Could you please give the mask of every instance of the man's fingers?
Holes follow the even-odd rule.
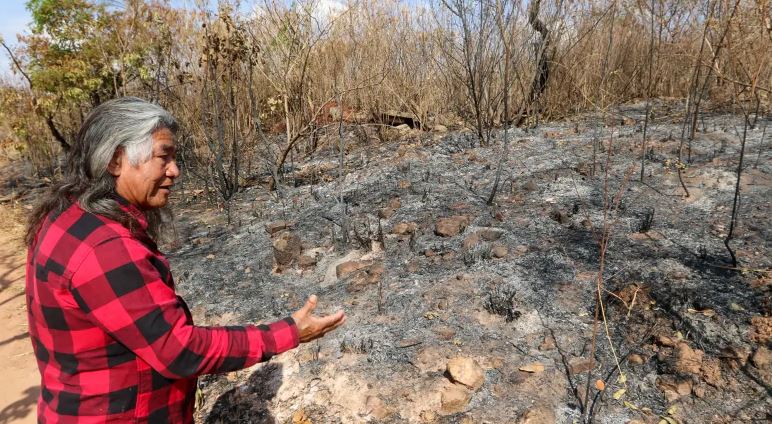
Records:
[[[304,314],[311,314],[312,311],[316,308],[317,302],[318,300],[316,295],[310,295],[304,307],[300,310]]]
[[[324,331],[325,335],[326,333],[336,329],[345,323],[346,319],[346,318],[344,315],[341,319],[325,329]]]
[[[345,315],[343,311],[339,311],[334,314],[322,317],[317,318],[317,324],[319,328],[324,329],[330,326],[337,325],[341,321],[345,319]]]
[[[340,310],[333,314],[325,316],[314,316],[312,313],[316,307],[318,301],[317,296],[311,295],[304,306],[295,313],[292,314],[298,329],[301,342],[307,342],[318,338],[340,326],[347,320],[344,312]]]
[[[324,327],[311,337],[307,341],[315,340],[322,337],[328,333],[336,329],[345,323],[346,319],[345,314],[339,321],[332,325],[327,327]]]

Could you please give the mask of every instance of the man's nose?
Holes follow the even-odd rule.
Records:
[[[177,165],[176,160],[172,161],[171,161],[167,167],[166,172],[166,176],[171,178],[175,178],[179,176],[180,175],[180,171],[178,166]]]

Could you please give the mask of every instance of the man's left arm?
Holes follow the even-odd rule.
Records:
[[[72,277],[70,290],[80,307],[92,322],[144,360],[157,371],[168,378],[184,378],[204,374],[231,371],[247,367],[297,346],[301,340],[294,318],[289,317],[270,324],[226,327],[205,327],[192,325],[188,319],[182,303],[172,288],[166,285],[156,257],[135,238],[119,237],[97,246],[87,257]]]

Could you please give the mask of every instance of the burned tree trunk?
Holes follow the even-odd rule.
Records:
[[[528,21],[535,31],[540,33],[541,39],[537,53],[537,60],[536,71],[533,78],[528,96],[524,100],[518,113],[518,117],[515,126],[522,126],[528,116],[529,109],[537,102],[544,91],[550,74],[549,62],[551,58],[552,46],[552,41],[547,26],[539,19],[538,15],[540,8],[540,0],[535,0],[529,4],[528,11]]]

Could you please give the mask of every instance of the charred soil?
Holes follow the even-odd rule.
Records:
[[[280,193],[270,193],[258,182],[240,191],[230,204],[230,225],[223,211],[196,197],[200,192],[184,186],[175,194],[176,235],[166,246],[178,287],[200,324],[235,324],[281,318],[301,306],[308,295],[319,294],[322,313],[345,308],[348,324],[324,338],[244,371],[201,378],[198,422],[336,423],[341,422],[579,422],[733,422],[770,420],[772,372],[768,349],[772,332],[770,292],[770,189],[769,120],[760,120],[748,131],[738,224],[732,242],[741,266],[732,268],[724,243],[731,213],[743,119],[737,115],[716,113],[706,117],[691,146],[692,162],[680,170],[690,196],[683,191],[677,169],[682,110],[665,102],[656,104],[657,119],[649,125],[644,182],[638,181],[644,105],[628,105],[603,116],[586,115],[525,130],[496,131],[495,143],[480,147],[472,131],[426,132],[407,130],[388,143],[361,136],[361,128],[345,134],[347,147],[342,173],[334,146],[289,169]],[[609,229],[600,297],[597,292],[600,261],[599,239],[606,225]],[[504,170],[494,205],[487,204],[500,159]],[[597,348],[591,348],[595,328]]]

